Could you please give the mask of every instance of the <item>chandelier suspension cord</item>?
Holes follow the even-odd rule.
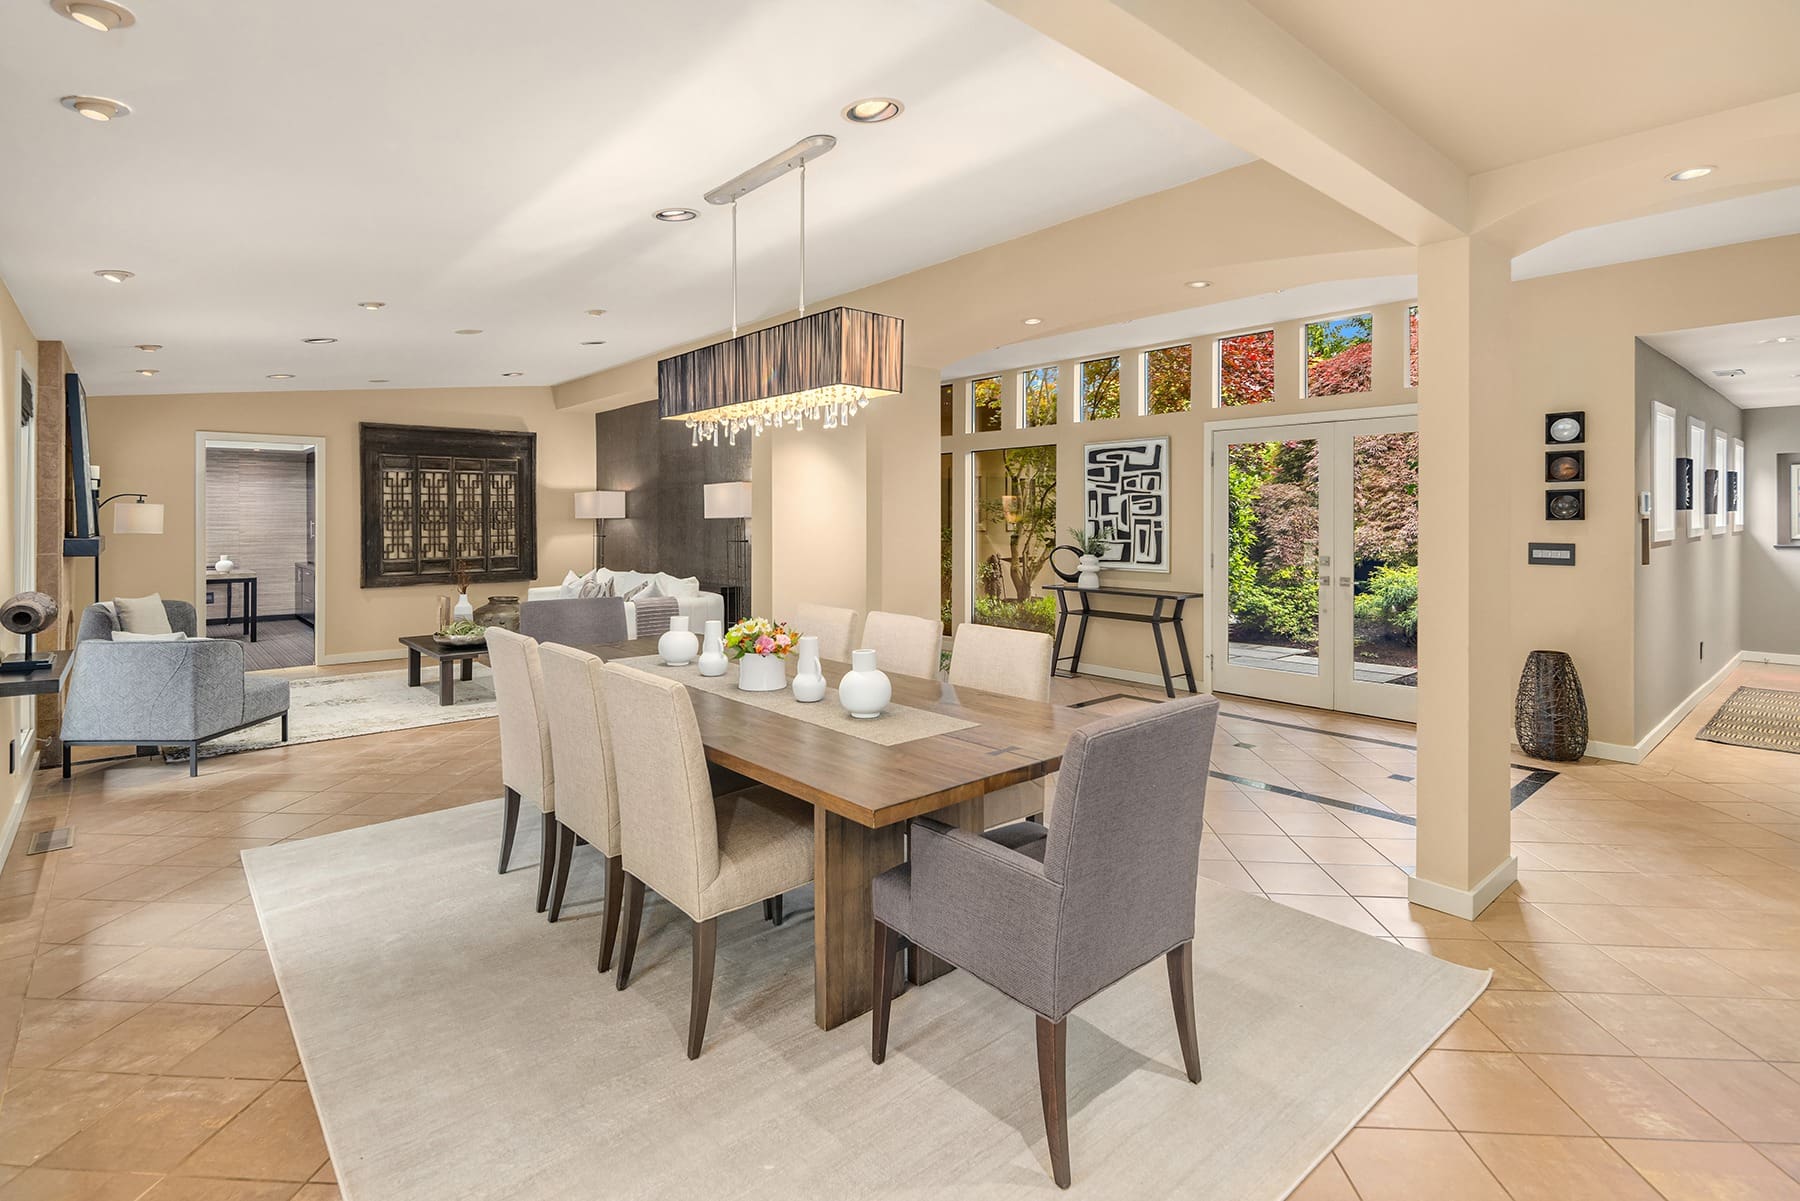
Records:
[[[798,314],[803,317],[806,312],[806,165],[803,160],[800,167],[799,196],[799,250],[800,260],[799,301]]]
[[[738,244],[737,199],[731,200],[731,246],[732,268],[732,334],[734,339],[739,333],[738,288]]]

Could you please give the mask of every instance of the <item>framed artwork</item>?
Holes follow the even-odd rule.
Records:
[[[1087,444],[1084,449],[1085,529],[1103,539],[1102,567],[1114,570],[1169,572],[1169,439],[1164,436]]]
[[[450,583],[457,563],[466,564],[474,582],[528,581],[537,575],[537,545],[535,525],[535,433],[365,423],[361,425],[362,583],[363,588]]]
[[[1788,541],[1793,542],[1800,542],[1800,463],[1794,463],[1790,465],[1789,492],[1789,522]]]

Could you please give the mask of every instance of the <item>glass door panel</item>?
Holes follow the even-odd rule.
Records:
[[[1341,431],[1342,453],[1348,457],[1347,552],[1345,559],[1349,588],[1344,645],[1346,661],[1338,665],[1339,688],[1335,707],[1371,715],[1409,720],[1415,715],[1418,673],[1419,578],[1418,573],[1418,489],[1419,443],[1414,419],[1348,422]]]

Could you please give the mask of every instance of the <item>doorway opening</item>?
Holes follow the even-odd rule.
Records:
[[[1405,721],[1415,720],[1418,677],[1418,440],[1416,415],[1409,414],[1284,424],[1238,423],[1212,431],[1211,593],[1226,603],[1208,606],[1208,647],[1214,687],[1220,691]]]
[[[321,613],[319,517],[323,442],[318,439],[268,435],[199,435],[197,452],[196,548],[206,635],[235,640],[244,645],[246,669],[254,671],[310,666],[319,662]]]

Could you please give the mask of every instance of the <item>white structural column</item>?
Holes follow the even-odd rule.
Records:
[[[1417,868],[1408,890],[1412,902],[1471,919],[1516,879],[1517,865],[1510,847],[1510,798],[1507,729],[1512,667],[1507,661],[1508,557],[1524,551],[1509,544],[1508,509],[1517,464],[1507,462],[1505,417],[1511,400],[1508,319],[1509,257],[1494,243],[1464,237],[1421,246],[1419,264],[1420,350],[1420,695],[1418,699]]]

